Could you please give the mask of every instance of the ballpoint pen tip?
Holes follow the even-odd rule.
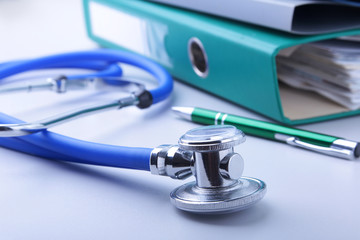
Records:
[[[195,108],[187,107],[178,107],[174,106],[176,107],[172,107],[172,111],[179,116],[185,119],[190,120],[191,120],[191,116],[194,109]]]

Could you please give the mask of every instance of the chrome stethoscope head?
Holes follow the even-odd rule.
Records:
[[[189,131],[180,138],[179,142],[179,146],[169,145],[163,145],[155,149],[152,153],[150,163],[150,169],[153,174],[168,176],[177,179],[184,179],[194,174],[196,181],[188,183],[177,188],[170,194],[172,203],[179,209],[191,212],[200,213],[224,213],[242,210],[253,205],[263,198],[266,192],[266,184],[262,181],[254,178],[246,177],[241,177],[244,169],[244,163],[243,159],[239,154],[234,152],[234,146],[239,144],[245,141],[245,135],[239,130],[232,126],[209,126],[197,128]]]

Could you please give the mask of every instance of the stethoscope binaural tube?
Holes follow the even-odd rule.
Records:
[[[63,136],[46,130],[27,136],[7,138],[0,138],[0,145],[12,149],[22,152],[47,158],[80,163],[143,170],[149,170],[149,160],[152,149],[148,148],[125,147],[94,143]],[[100,74],[93,74],[90,76],[108,76],[115,73],[118,77],[122,72],[120,68],[115,69],[114,64],[121,63],[129,64],[140,68],[152,74],[158,81],[158,86],[154,89],[147,91],[151,94],[152,104],[157,103],[167,98],[170,94],[172,90],[173,84],[171,76],[162,67],[150,60],[135,54],[121,51],[107,50],[91,51],[68,53],[39,58],[31,60],[13,62],[0,65],[0,79],[1,79],[26,71],[38,69],[69,67],[80,68],[86,68],[96,70],[101,69],[101,65],[109,64],[107,69],[100,71]],[[0,116],[0,122],[10,124],[21,123],[21,121],[11,117],[2,113]],[[83,75],[76,76],[67,76],[68,79],[86,77]]]

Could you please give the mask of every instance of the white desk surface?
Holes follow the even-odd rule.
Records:
[[[245,211],[227,215],[204,216],[185,213],[174,208],[169,201],[169,193],[183,182],[152,175],[147,172],[80,165],[53,161],[26,155],[5,149],[0,149],[0,239],[288,239],[360,239],[360,161],[349,161],[321,155],[274,142],[248,136],[247,141],[238,148],[246,162],[245,175],[260,178],[268,184],[268,191],[264,199],[254,207]],[[174,92],[169,100],[147,110],[129,109],[109,112],[68,123],[52,130],[71,136],[92,141],[131,146],[155,147],[164,143],[176,143],[179,136],[198,125],[176,118],[170,111],[171,105],[194,106],[216,109],[258,119],[264,119],[258,115],[180,83],[176,81]],[[0,62],[62,52],[98,48],[86,37],[81,1],[64,0],[60,1],[20,0],[0,0]],[[71,106],[83,93],[70,93],[69,98],[51,93],[20,93],[13,95],[0,95],[0,110],[25,120],[32,120]],[[302,126],[302,128],[360,141],[360,116]],[[68,99],[62,102],[60,98]]]

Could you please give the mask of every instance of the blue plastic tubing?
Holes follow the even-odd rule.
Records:
[[[0,138],[0,145],[7,148],[33,155],[46,158],[65,161],[95,165],[116,167],[149,171],[149,160],[152,149],[146,148],[126,147],[102,144],[84,141],[65,136],[45,130],[28,136],[5,138]],[[68,79],[72,79],[84,77],[119,76],[123,73],[116,63],[126,63],[140,68],[152,74],[158,81],[158,87],[149,91],[152,95],[153,99],[153,103],[157,103],[167,98],[171,93],[173,86],[173,82],[171,76],[159,65],[141,56],[127,52],[111,50],[96,50],[90,51],[68,53],[44,57],[30,60],[11,62],[0,65],[0,79],[8,77],[21,72],[38,69],[57,68],[80,68],[96,70],[97,72],[85,75],[67,76]],[[21,123],[22,121],[0,112],[0,123]]]

